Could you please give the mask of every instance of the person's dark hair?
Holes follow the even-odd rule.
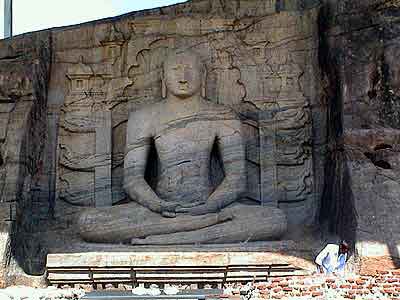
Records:
[[[349,251],[349,247],[348,243],[344,240],[342,240],[339,245],[339,252],[342,253],[347,253]]]

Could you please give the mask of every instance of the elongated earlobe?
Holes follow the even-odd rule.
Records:
[[[205,67],[204,66],[203,72],[201,86],[201,96],[204,98],[206,98],[206,85],[207,75],[207,71]]]
[[[167,96],[167,90],[166,83],[164,77],[164,76],[163,74],[161,79],[162,91],[162,97],[164,100]]]
[[[206,90],[205,86],[202,86],[201,90],[201,94],[202,98],[206,98]]]

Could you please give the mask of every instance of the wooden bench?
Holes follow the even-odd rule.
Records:
[[[142,283],[146,286],[154,283],[163,286],[163,284],[174,284],[197,285],[197,288],[201,288],[208,283],[214,287],[222,287],[225,283],[238,282],[266,281],[269,277],[280,277],[298,275],[305,275],[304,270],[287,264],[255,264],[253,265],[202,266],[143,266],[139,267],[133,266],[119,266],[105,267],[89,266],[47,267],[47,279],[50,285],[60,286],[81,284],[90,285],[95,289],[99,286],[125,284],[135,287]]]

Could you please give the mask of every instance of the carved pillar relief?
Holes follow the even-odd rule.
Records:
[[[291,58],[290,53],[280,57],[273,57],[267,65],[267,71],[264,82],[264,91],[274,98],[277,107],[277,111],[274,117],[276,124],[276,154],[275,158],[277,171],[277,182],[279,194],[279,203],[282,208],[286,208],[292,223],[303,223],[307,217],[306,213],[312,200],[313,173],[312,156],[312,130],[311,113],[308,101],[304,96],[300,88],[299,79],[302,75],[301,69]],[[291,209],[298,206],[298,209]],[[301,213],[298,212],[303,209]]]
[[[107,109],[107,110],[96,112],[96,147],[95,184],[95,207],[108,206],[112,206],[112,194],[111,190],[112,186],[111,182],[112,172],[111,174],[112,164],[112,126],[111,111]]]
[[[112,125],[111,112],[108,107],[110,102],[107,93],[112,74],[108,73],[107,65],[98,65],[85,63],[82,56],[79,62],[69,68],[67,74],[69,89],[62,112],[61,121],[61,130],[59,142],[59,162],[60,166],[58,184],[59,197],[69,203],[87,206],[112,206],[111,187]]]
[[[276,152],[276,132],[277,130],[275,121],[273,117],[274,111],[259,111],[259,126],[260,148],[259,152],[260,154],[260,171],[261,193],[261,200],[263,204],[277,207],[279,199],[279,192],[277,184],[277,175]]]

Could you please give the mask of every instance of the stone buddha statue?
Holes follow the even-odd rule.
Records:
[[[243,194],[246,190],[247,182],[245,159],[245,146],[242,135],[241,122],[236,114],[228,107],[210,102],[204,99],[205,71],[199,57],[191,51],[170,54],[164,64],[162,86],[164,100],[156,104],[146,106],[130,114],[127,129],[127,144],[124,165],[124,188],[131,202],[111,207],[89,209],[81,213],[78,222],[80,235],[88,242],[127,243],[140,245],[196,244],[207,243],[229,243],[277,239],[286,232],[286,217],[280,209],[275,207],[248,204],[241,200]],[[158,173],[156,183],[151,186],[145,178],[145,173],[151,147],[155,147],[158,157]],[[217,186],[213,186],[210,163],[214,145],[218,151],[223,167],[223,179]]]

